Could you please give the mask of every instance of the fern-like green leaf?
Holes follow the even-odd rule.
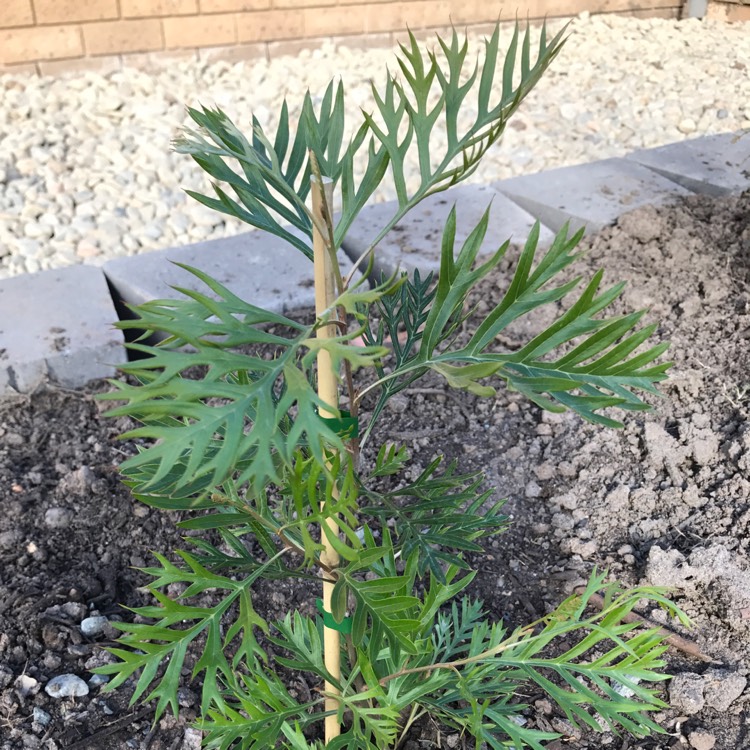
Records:
[[[439,52],[423,53],[414,35],[410,32],[408,44],[400,44],[401,54],[397,59],[401,77],[389,74],[383,87],[371,86],[378,112],[363,112],[370,130],[386,152],[399,206],[393,216],[372,239],[370,248],[374,247],[407,212],[426,197],[447,189],[473,174],[485,153],[502,135],[509,119],[560,51],[565,40],[565,27],[551,39],[547,40],[546,25],[541,29],[536,46],[536,60],[531,65],[531,28],[527,25],[523,36],[520,75],[516,81],[520,29],[517,22],[513,37],[504,57],[500,53],[500,24],[484,43],[484,55],[480,61],[467,65],[468,42],[465,36],[462,41],[454,28],[449,40],[437,37]],[[412,147],[416,147],[419,166],[419,187],[413,192],[408,191],[406,158]],[[474,99],[476,115],[473,123],[462,133],[458,128],[459,113],[466,113],[469,99]],[[434,131],[439,126],[447,133],[447,147],[436,154]]]
[[[450,213],[443,238],[439,279],[418,341],[413,345],[408,356],[398,358],[395,367],[368,390],[382,385],[386,395],[431,369],[445,377],[450,385],[481,395],[491,395],[495,389],[485,381],[495,375],[542,407],[556,412],[569,408],[588,420],[613,427],[621,424],[599,412],[613,406],[626,410],[643,410],[649,408],[640,393],[658,394],[655,384],[664,379],[671,363],[653,364],[669,345],[664,343],[639,350],[657,328],[653,325],[637,328],[644,311],[606,318],[604,311],[621,295],[622,283],[600,292],[602,271],[596,273],[566,310],[552,324],[515,352],[495,351],[494,341],[510,324],[540,306],[561,301],[581,286],[581,277],[555,283],[555,278],[580,257],[574,250],[583,235],[580,231],[569,238],[567,226],[559,232],[550,248],[537,260],[539,225],[535,225],[522,252],[507,290],[461,346],[451,346],[458,326],[465,316],[466,301],[471,291],[497,267],[507,252],[508,242],[480,264],[476,260],[488,227],[488,213],[481,219],[456,255],[454,245],[456,219],[455,210]],[[388,305],[380,304],[381,313],[388,314]],[[398,307],[398,316],[402,316],[403,304]],[[370,333],[369,342],[378,340]]]
[[[206,712],[213,706],[224,707],[221,682],[234,685],[236,664],[242,661],[252,664],[258,658],[265,659],[265,654],[256,641],[254,633],[255,628],[268,629],[267,623],[254,611],[250,595],[250,586],[264,571],[263,565],[240,582],[208,571],[188,552],[177,551],[186,567],[175,565],[164,557],[155,553],[160,566],[144,569],[154,580],[148,588],[159,604],[133,609],[135,615],[156,621],[152,623],[118,622],[114,625],[125,633],[118,641],[124,648],[107,649],[120,661],[97,668],[95,672],[114,676],[105,689],[114,690],[133,674],[140,671],[131,700],[131,705],[144,695],[147,701],[157,699],[156,720],[170,707],[177,716],[181,671],[189,647],[200,635],[205,637],[202,653],[193,670],[193,678],[202,673],[202,711]],[[210,589],[228,592],[219,603],[211,607],[194,606],[183,602]],[[160,590],[171,585],[186,586],[179,597],[171,598]],[[236,650],[231,666],[225,653],[231,643]],[[236,603],[237,608],[225,633],[224,620],[230,617],[230,608]],[[163,674],[159,675],[159,668],[164,665]]]
[[[220,108],[188,108],[188,114],[199,128],[187,130],[174,142],[175,150],[190,155],[214,181],[215,197],[188,190],[189,195],[204,205],[282,238],[312,260],[312,216],[305,204],[313,171],[309,153],[313,153],[322,173],[342,188],[343,212],[334,233],[335,247],[339,247],[352,222],[382,180],[389,158],[384,148],[377,147],[365,123],[360,127],[344,149],[343,142],[345,132],[343,83],[330,83],[316,112],[310,92],[306,94],[299,120],[293,134],[286,100],[282,106],[277,130],[273,143],[257,119],[253,118],[252,134],[249,140]],[[355,180],[354,156],[364,148],[367,153],[364,173],[357,184]]]
[[[139,319],[118,324],[123,328],[141,328],[171,336],[158,346],[135,343],[130,347],[148,356],[121,367],[140,381],[138,386],[114,380],[117,390],[102,398],[128,402],[107,413],[134,417],[144,424],[122,436],[158,441],[124,462],[120,468],[138,494],[179,498],[175,507],[184,507],[186,496],[198,495],[198,507],[206,507],[205,493],[233,477],[239,486],[249,482],[257,495],[271,482],[280,483],[283,467],[291,468],[298,445],[305,445],[321,466],[325,464],[325,447],[343,450],[343,440],[317,412],[323,405],[313,386],[314,352],[309,348],[315,326],[305,326],[245,302],[202,272],[185,267],[207,285],[217,298],[201,293],[181,289],[190,299],[174,301],[159,300],[136,307]],[[338,360],[348,359],[354,367],[380,358],[385,350],[380,347],[339,346],[352,335],[329,338]],[[236,347],[275,346],[277,355],[270,359]],[[261,329],[264,324],[276,325],[289,333],[289,338]],[[186,378],[186,371],[198,367],[206,368],[199,380]]]
[[[615,731],[624,729],[638,738],[662,730],[647,714],[665,707],[652,685],[668,678],[663,672],[664,635],[655,629],[643,629],[638,623],[624,621],[642,597],[658,602],[684,621],[684,616],[664,598],[661,590],[645,587],[624,591],[616,584],[605,584],[604,575],[594,571],[584,592],[565,601],[535,628],[521,628],[508,635],[499,624],[489,625],[484,619],[478,604],[467,601],[438,616],[433,636],[435,664],[457,668],[462,675],[440,693],[422,698],[446,723],[466,729],[493,748],[542,748],[541,741],[552,738],[520,726],[516,719],[527,706],[515,701],[524,691],[524,683],[533,682],[554,700],[572,723],[600,731],[605,726]],[[587,616],[593,595],[601,596],[604,605]],[[622,697],[623,686],[633,693],[630,698]]]
[[[368,489],[363,490],[372,503],[361,507],[361,513],[379,518],[383,524],[392,518],[395,548],[407,559],[416,554],[419,574],[424,576],[427,571],[445,584],[445,567],[452,565],[462,568],[468,567],[457,552],[482,551],[476,539],[499,533],[507,527],[507,517],[499,513],[504,502],[497,502],[485,507],[492,491],[479,491],[484,477],[480,474],[461,475],[456,473],[457,465],[454,461],[440,473],[437,472],[443,459],[437,458],[427,466],[416,480],[390,492],[377,492]]]
[[[232,687],[231,701],[209,710],[198,726],[205,732],[204,747],[208,750],[267,750],[271,748],[282,750],[317,750],[323,746],[319,743],[308,744],[303,730],[319,720],[322,714],[313,712],[322,702],[322,698],[300,703],[292,696],[280,678],[263,665],[256,662],[252,664],[249,673],[241,674]]]

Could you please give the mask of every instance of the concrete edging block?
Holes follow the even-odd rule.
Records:
[[[417,268],[422,275],[439,270],[442,232],[451,209],[455,203],[457,227],[454,247],[456,255],[464,242],[489,206],[490,216],[487,234],[480,250],[480,257],[495,251],[510,237],[515,244],[524,244],[535,221],[532,216],[505,196],[488,186],[464,185],[436,194],[422,201],[393,228],[379,244],[375,251],[374,279],[379,279],[382,274],[389,276],[399,268],[410,273]],[[355,220],[344,242],[344,249],[353,260],[359,257],[369,246],[379,231],[397,211],[397,202],[392,201],[366,207]],[[553,235],[546,226],[541,226],[539,245],[543,247],[552,243]]]
[[[569,167],[565,167],[497,182],[493,186],[557,232],[568,220],[573,231],[585,226],[590,231],[599,230],[612,223],[623,213],[645,205],[661,205],[678,197],[690,195],[690,191],[635,162],[619,158],[613,158]]]
[[[230,237],[200,242],[190,245],[111,260],[103,265],[103,270],[114,291],[116,301],[134,305],[157,299],[174,298],[180,296],[172,287],[176,286],[212,294],[200,280],[178,266],[174,262],[190,265],[211,276],[243,300],[276,313],[284,313],[314,306],[314,280],[313,263],[294,247],[277,237],[258,231],[252,231]],[[343,274],[352,267],[348,258],[341,252],[340,261]]]
[[[117,365],[126,361],[123,333],[113,328],[117,315],[103,274],[100,269],[90,266],[74,266],[18,276],[0,281],[0,397],[30,391],[47,379],[69,388],[81,387],[91,379],[114,376]]]
[[[742,132],[706,136],[651,149],[637,150],[624,158],[642,165],[692,191],[716,197],[750,189],[750,130]]]

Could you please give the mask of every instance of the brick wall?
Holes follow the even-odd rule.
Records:
[[[750,0],[711,0],[708,7],[707,18],[731,22],[746,21],[750,21]]]
[[[510,3],[499,0],[0,0],[0,70],[31,70],[48,75],[72,69],[115,69],[125,62],[140,64],[177,55],[237,59],[280,54],[343,36],[364,35],[356,44],[388,43],[393,32],[401,32],[407,26],[415,30],[454,25],[479,25],[493,22],[498,16],[535,18],[576,15],[582,11],[677,17],[683,0],[516,0]]]

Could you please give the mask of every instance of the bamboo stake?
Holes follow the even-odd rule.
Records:
[[[328,238],[319,232],[317,226],[331,226],[330,208],[333,201],[333,182],[328,178],[322,177],[322,186],[314,176],[312,182],[312,204],[313,214],[319,221],[313,223],[313,237],[316,314],[320,316],[331,307],[336,298],[335,276],[328,245]],[[318,394],[322,401],[334,409],[338,408],[338,373],[334,372],[330,354],[322,348],[317,355],[318,377]],[[327,670],[333,677],[340,678],[340,633],[324,626],[324,659]],[[325,548],[320,559],[329,569],[335,569],[339,563],[339,556],[328,540],[325,534],[321,533],[321,540]],[[325,717],[325,738],[326,742],[340,735],[341,729],[336,713]],[[328,695],[325,700],[325,710],[337,712],[339,707],[338,692],[334,685],[326,681],[325,690]],[[331,598],[334,582],[326,577],[323,582],[323,604],[325,612],[331,612]],[[325,339],[337,335],[338,331],[334,323],[317,329],[317,337]],[[337,534],[339,530],[335,518],[329,518],[326,522],[333,533]],[[334,413],[321,408],[320,413],[322,417],[336,417]]]

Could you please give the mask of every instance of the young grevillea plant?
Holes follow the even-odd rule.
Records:
[[[640,326],[641,313],[607,315],[623,285],[600,289],[602,272],[585,282],[561,273],[575,262],[581,233],[560,232],[546,251],[538,251],[539,227],[531,231],[507,289],[473,325],[467,296],[501,264],[510,243],[477,260],[488,226],[487,214],[457,248],[455,210],[443,230],[438,280],[401,274],[369,284],[367,271],[379,241],[416,203],[469,177],[564,43],[563,31],[548,40],[544,27],[535,41],[517,27],[506,53],[500,55],[498,27],[475,63],[456,32],[425,53],[411,34],[398,59],[399,74],[372,88],[375,105],[345,142],[344,86],[331,84],[317,107],[307,95],[294,129],[285,103],[273,139],[255,118],[247,139],[220,109],[189,110],[197,126],[175,144],[214,178],[214,197],[191,193],[198,201],[288,241],[315,264],[316,320],[310,325],[254,306],[197,269],[184,267],[205,285],[205,293],[179,289],[182,298],[144,303],[120,327],[145,332],[130,348],[141,356],[121,369],[132,377],[106,398],[126,402],[108,412],[141,423],[125,436],[142,442],[138,452],[120,467],[136,498],[153,507],[184,512],[181,528],[211,532],[146,570],[155,605],[135,609],[135,622],[115,623],[124,633],[113,653],[118,660],[95,671],[112,676],[110,691],[131,679],[134,700],[156,701],[156,717],[178,709],[178,690],[189,649],[194,680],[201,686],[201,719],[205,748],[380,749],[397,747],[419,719],[465,736],[477,748],[540,748],[556,734],[527,727],[521,719],[530,682],[545,692],[573,725],[645,735],[660,730],[648,713],[663,706],[655,684],[665,679],[663,634],[627,621],[638,600],[646,596],[681,617],[659,589],[624,590],[595,571],[585,589],[539,621],[513,629],[487,619],[480,604],[462,593],[476,575],[469,563],[485,537],[501,532],[508,522],[478,476],[436,459],[414,479],[405,446],[385,445],[362,453],[389,398],[432,371],[453,387],[491,398],[498,380],[550,411],[573,410],[590,422],[618,426],[602,409],[643,410],[669,365],[654,363],[667,346],[647,344],[656,326]],[[365,275],[342,278],[336,255],[359,212],[389,172],[398,198],[391,216],[357,264]],[[269,623],[252,605],[258,579],[297,579],[309,606]],[[496,339],[511,323],[544,304],[561,305],[556,321],[519,349],[503,352]],[[291,670],[314,689],[301,700],[282,677]],[[407,179],[406,158],[416,149],[419,181]],[[433,134],[439,126],[447,136],[440,152]],[[337,190],[341,209],[335,226],[331,210]],[[475,120],[464,130],[458,120],[467,110]],[[322,578],[323,596],[316,604],[314,590]]]

